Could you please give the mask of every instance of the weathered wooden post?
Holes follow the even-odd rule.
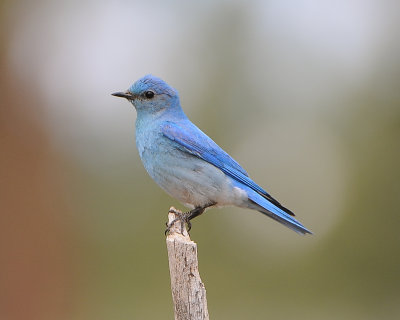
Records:
[[[201,280],[198,269],[197,244],[191,240],[185,225],[182,235],[181,230],[181,222],[179,221],[172,226],[166,239],[168,254],[171,283],[171,287],[174,306],[175,320],[209,320],[209,316],[208,312],[205,287]],[[176,218],[176,214],[171,212],[168,215],[169,224]],[[175,208],[171,207],[172,211],[177,211]]]

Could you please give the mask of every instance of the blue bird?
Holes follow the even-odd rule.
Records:
[[[295,231],[302,234],[312,233],[295,219],[293,212],[283,206],[250,178],[245,170],[228,154],[188,119],[181,107],[178,92],[161,79],[151,75],[146,75],[133,84],[127,91],[112,93],[113,96],[125,98],[131,102],[137,111],[136,128],[136,143],[139,154],[144,166],[148,173],[158,185],[170,195],[184,204],[192,210],[180,215],[179,220],[191,227],[190,220],[200,215],[208,208],[213,207],[234,206],[257,210]]]

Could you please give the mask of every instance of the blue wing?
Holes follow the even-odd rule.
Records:
[[[237,172],[247,178],[248,176],[247,172],[232,158],[223,150],[218,145],[199,129],[191,123],[185,124],[186,130],[174,123],[168,121],[163,123],[161,130],[163,135],[171,140],[176,142],[183,147],[185,151],[198,157],[212,164],[225,172],[224,168],[233,172]],[[186,127],[190,125],[190,129]]]
[[[253,190],[262,196],[276,206],[288,214],[294,216],[293,212],[283,206],[267,192],[253,181],[249,177],[246,171],[231,157],[223,150],[218,145],[199,129],[191,123],[188,124],[192,127],[185,130],[175,123],[169,122],[165,122],[162,127],[161,130],[164,136],[177,143],[187,152],[194,155],[215,166],[232,178]]]
[[[177,143],[184,148],[185,151],[198,157],[210,163],[220,169],[226,174],[248,186],[254,190],[262,194],[269,194],[250,179],[246,171],[231,157],[223,150],[218,145],[199,129],[192,124],[190,130],[182,128],[176,124],[171,122],[165,122],[161,129],[164,136]]]
[[[190,122],[185,123],[185,130],[176,123],[168,122],[164,122],[161,128],[162,134],[169,139],[177,143],[177,146],[184,151],[200,158],[218,168],[233,179],[239,186],[247,191],[249,200],[257,207],[259,211],[287,226],[293,230],[300,233],[311,233],[309,230],[292,217],[290,217],[295,215],[288,209],[283,206],[263,189],[250,179],[246,171],[232,158],[224,151],[212,140],[198,128]]]

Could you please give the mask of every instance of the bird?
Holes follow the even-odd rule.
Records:
[[[176,220],[180,220],[182,224],[187,224],[190,231],[191,225],[191,220],[200,215],[207,209],[217,207],[233,206],[257,210],[300,234],[313,234],[294,218],[294,213],[282,205],[266,191],[252,180],[244,169],[226,152],[194,124],[188,119],[181,106],[178,92],[164,81],[158,77],[148,74],[138,80],[125,91],[112,93],[113,96],[127,99],[135,107],[137,114],[135,126],[136,144],[142,163],[150,176],[165,192],[185,205],[190,211],[179,213],[178,218],[168,225],[166,233]]]

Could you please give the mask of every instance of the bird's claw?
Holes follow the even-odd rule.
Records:
[[[170,208],[169,213],[174,213],[177,217],[170,223],[166,222],[166,225],[167,227],[165,231],[165,235],[169,234],[171,227],[178,221],[182,222],[181,223],[181,233],[183,236],[184,232],[184,228],[185,224],[187,225],[187,233],[188,231],[188,234],[191,229],[191,223],[189,219],[190,215],[187,212],[183,213],[179,211],[172,209],[171,210]]]

